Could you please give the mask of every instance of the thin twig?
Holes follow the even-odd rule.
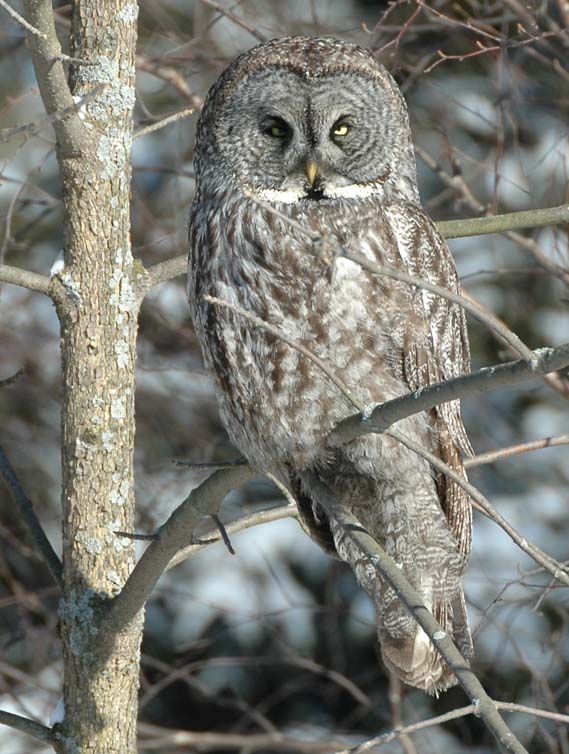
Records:
[[[25,493],[3,449],[0,446],[0,473],[14,501],[18,507],[39,554],[43,559],[58,586],[63,590],[63,571],[61,562],[48,539],[35,513],[31,502]]]
[[[569,724],[569,715],[549,711],[509,702],[496,702],[497,707],[506,711],[519,712],[565,724]]]
[[[403,736],[468,715],[475,712],[475,704],[454,709],[435,717],[415,723],[399,727],[387,733],[369,740],[364,743],[352,748],[346,749],[334,754],[364,754],[372,749],[378,748],[386,744]]]
[[[247,463],[246,459],[242,458],[239,458],[232,461],[224,461],[215,462],[217,461],[205,462],[197,462],[181,460],[174,460],[173,462],[176,466],[194,469],[215,469],[230,468],[235,466],[246,465]]]
[[[135,541],[151,541],[155,540],[159,538],[159,533],[143,534],[143,533],[120,531],[122,530],[114,530],[113,533],[116,537],[121,537]]]
[[[234,13],[229,9],[223,6],[214,0],[201,0],[202,3],[212,8],[222,15],[229,19],[238,26],[247,31],[259,41],[264,43],[268,39],[255,28],[249,24],[242,18]]]
[[[468,493],[471,498],[489,518],[501,527],[518,547],[549,572],[556,579],[569,587],[569,573],[565,565],[554,559],[530,541],[524,537],[501,515],[481,492],[439,458],[415,442],[397,432],[391,430],[385,434],[395,439],[418,455],[426,460],[435,468],[443,473]]]
[[[101,84],[94,87],[82,97],[73,102],[73,104],[52,113],[30,123],[27,123],[0,130],[0,143],[8,142],[17,136],[33,136],[40,132],[43,127],[49,124],[53,124],[66,118],[70,115],[77,113],[88,103],[97,98],[108,86],[107,84]]]
[[[550,447],[554,447],[569,444],[569,435],[559,435],[518,444],[494,450],[479,454],[471,458],[465,459],[464,464],[465,468],[471,468],[501,460],[532,451]]]
[[[364,754],[372,749],[380,747],[404,735],[410,734],[468,715],[476,713],[476,706],[474,704],[452,710],[441,715],[401,727],[365,742],[355,747],[338,752],[334,754]],[[565,724],[569,723],[569,716],[557,713],[507,702],[493,701],[498,709],[506,711],[519,712]]]
[[[239,519],[225,526],[228,533],[232,535],[250,528],[272,522],[282,520],[286,518],[297,518],[297,507],[294,501],[288,505],[281,506],[267,510],[262,510]],[[175,555],[167,566],[167,571],[196,554],[208,546],[219,542],[221,537],[212,537],[206,542],[192,544],[182,549]]]
[[[223,541],[226,548],[231,555],[235,555],[236,554],[226,529],[223,523],[218,515],[214,513],[215,514],[211,514],[211,518],[215,523],[218,529]]]
[[[196,108],[190,107],[166,117],[150,125],[135,131],[133,138],[135,140],[165,127],[194,113]]]
[[[0,0],[0,7],[4,8],[8,14],[20,24],[24,28],[32,34],[44,40],[48,39],[47,38],[46,34],[45,34],[31,24],[24,18],[4,0]]]
[[[0,380],[0,388],[6,387],[12,384],[18,380],[21,375],[26,371],[23,367],[19,369],[13,375],[7,378]]]
[[[484,217],[475,218],[470,220],[449,221],[449,223],[438,223],[437,226],[444,236],[445,226],[452,235],[448,237],[462,237],[457,231],[456,223],[468,223],[467,229],[475,228],[478,234],[485,234],[485,227],[492,227],[491,232],[496,232],[496,223],[502,223],[501,218],[508,217],[500,231],[509,239],[527,249],[541,267],[562,280],[565,284],[569,285],[569,271],[549,259],[541,250],[535,241],[520,234],[511,229],[510,225],[520,228],[544,227],[540,224],[548,214],[552,213],[552,222],[559,222],[559,218],[567,217],[567,213],[563,211],[569,205],[563,205],[556,207],[525,211],[489,216],[489,209],[476,198],[460,173],[452,175],[446,171],[424,150],[416,146],[415,151],[430,169],[436,173],[444,184],[448,187],[458,196],[459,200]]]
[[[386,267],[373,263],[362,254],[346,249],[341,251],[340,256],[356,263],[368,272],[393,279],[428,291],[459,305],[484,324],[504,341],[519,355],[527,359],[531,358],[531,350],[522,342],[520,338],[491,313],[484,310],[466,297],[430,282],[424,279],[399,270]]]
[[[225,750],[237,750],[245,752],[272,752],[295,751],[301,754],[328,754],[344,744],[341,740],[327,739],[323,741],[299,739],[279,733],[244,733],[230,732],[174,730],[144,723],[139,726],[139,730],[147,736],[139,742],[139,751],[152,750],[162,751],[175,746],[182,747],[189,747],[193,750],[204,750],[208,749]]]
[[[136,55],[136,65],[138,70],[144,71],[168,83],[175,88],[179,95],[187,101],[196,109],[201,109],[203,102],[203,98],[191,91],[186,80],[176,68],[172,66],[156,63],[147,59],[140,54]]]
[[[238,306],[214,297],[208,295],[203,297],[209,303],[229,309],[250,322],[258,328],[268,332],[306,357],[319,368],[348,400],[352,405],[360,410],[363,410],[363,405],[353,394],[343,381],[338,379],[333,370],[323,361],[303,345],[286,335],[277,328]]]

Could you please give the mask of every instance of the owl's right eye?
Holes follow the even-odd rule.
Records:
[[[262,132],[266,135],[276,139],[284,139],[289,137],[290,133],[290,128],[286,122],[279,118],[271,118],[271,119],[262,124]]]

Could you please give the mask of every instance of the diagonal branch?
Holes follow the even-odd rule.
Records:
[[[459,683],[476,708],[476,713],[483,721],[502,747],[513,754],[527,754],[526,750],[509,728],[499,713],[495,703],[487,693],[473,672],[468,666],[450,637],[441,627],[428,610],[419,594],[409,583],[402,572],[380,546],[365,530],[353,515],[340,506],[328,488],[313,474],[306,472],[301,475],[307,488],[329,516],[337,521],[343,530],[343,535],[357,551],[360,559],[370,564],[394,590],[402,603],[428,636],[434,646],[454,673]]]
[[[555,351],[561,351],[562,365],[569,364],[569,344],[559,349],[540,349],[535,352],[529,351],[529,359],[483,370],[477,374],[421,388],[413,393],[379,405],[372,404],[368,410],[364,409],[362,413],[344,420],[330,435],[329,440],[334,444],[342,444],[364,433],[360,432],[343,435],[340,428],[350,426],[350,422],[355,419],[357,430],[359,421],[365,424],[372,433],[383,433],[395,422],[420,411],[429,409],[441,403],[461,397],[452,390],[457,381],[470,386],[477,384],[487,389],[487,379],[498,373],[498,381],[503,380],[510,385],[512,381],[511,373],[524,378],[541,374],[543,369],[550,368]],[[479,506],[481,510],[502,528],[520,548],[564,584],[569,585],[569,575],[562,565],[523,537],[497,512],[486,498],[472,485],[431,453],[394,432],[389,432],[393,437],[426,459],[436,468],[444,473],[462,487]],[[338,379],[332,370],[304,346],[285,336],[276,328],[239,307],[208,296],[207,300],[211,303],[226,306],[258,327],[268,331],[308,358],[357,406],[362,406],[342,381]],[[559,368],[554,358],[553,367]]]
[[[201,518],[218,512],[222,499],[230,492],[254,477],[257,473],[245,464],[217,471],[191,492],[186,499],[173,512],[166,523],[160,528],[158,537],[151,542],[133,570],[120,593],[105,605],[105,610],[98,634],[98,644],[101,650],[105,649],[105,641],[112,641],[115,635],[128,625],[129,623],[143,607],[153,587],[167,568],[170,561],[182,550],[192,544],[193,531]]]
[[[62,61],[62,52],[55,28],[53,9],[51,0],[24,0],[25,18],[34,31],[28,31],[28,43],[31,50],[34,69],[43,101],[49,116],[69,108],[71,114],[54,122],[53,126],[58,140],[62,156],[77,156],[80,152],[86,133],[78,116],[73,110],[74,103]]]
[[[443,222],[438,224],[439,230],[445,238],[456,238],[464,236],[498,232],[504,233],[507,238],[528,250],[540,266],[569,285],[569,270],[560,266],[548,258],[533,239],[517,233],[514,229],[542,227],[559,223],[569,222],[569,205],[533,210],[528,210],[500,215],[488,216],[488,208],[475,197],[460,173],[453,175],[447,172],[422,148],[416,146],[415,151],[428,167],[435,172],[444,184],[456,193],[460,200],[473,210],[485,216],[466,220]]]
[[[288,518],[296,518],[298,514],[297,508],[295,503],[290,503],[278,507],[259,511],[235,520],[225,526],[226,531],[231,535],[255,526]],[[169,563],[166,570],[169,570],[210,545],[222,541],[220,536],[212,536],[206,535],[207,539],[201,539],[199,543],[189,545],[179,550]]]
[[[331,434],[330,439],[333,444],[343,444],[365,434],[385,431],[394,423],[421,411],[429,410],[440,404],[465,397],[480,392],[486,392],[502,387],[507,387],[538,378],[545,374],[569,367],[569,343],[554,349],[544,348],[530,352],[531,358],[483,368],[473,373],[420,388],[416,391],[380,404],[371,404],[361,413],[352,415],[343,420],[336,426]]]
[[[565,445],[569,445],[569,434],[564,434],[526,442],[481,453],[471,458],[465,459],[464,464],[465,468],[471,468],[486,464],[494,463],[496,461],[509,458],[514,456],[541,449]]]
[[[468,493],[471,498],[481,511],[504,530],[516,545],[551,574],[556,579],[569,587],[569,572],[566,566],[550,556],[530,541],[523,537],[494,507],[482,493],[448,465],[432,453],[413,441],[397,432],[391,431],[386,433],[427,461],[435,468],[443,473]]]
[[[518,336],[509,329],[496,317],[488,311],[484,310],[468,298],[417,276],[411,275],[405,272],[375,264],[362,254],[353,251],[349,249],[341,249],[340,256],[354,262],[368,272],[399,281],[415,287],[427,290],[462,307],[496,334],[512,348],[516,353],[525,358],[530,358],[531,351],[521,340]]]
[[[40,741],[51,744],[55,749],[57,740],[56,735],[52,729],[23,716],[0,710],[0,724],[5,725],[30,736]]]
[[[62,564],[47,537],[35,513],[31,502],[25,493],[3,449],[0,446],[0,474],[4,481],[20,511],[38,552],[42,557],[58,586],[63,590],[63,579]]]

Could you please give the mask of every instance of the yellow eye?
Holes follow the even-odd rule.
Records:
[[[267,130],[268,135],[277,138],[283,138],[286,134],[286,130],[282,127],[278,125],[271,125]]]
[[[333,128],[332,132],[334,136],[337,136],[342,137],[347,135],[350,129],[349,125],[345,123],[337,125]]]

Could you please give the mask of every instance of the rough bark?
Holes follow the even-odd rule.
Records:
[[[132,530],[134,511],[133,481],[135,344],[142,268],[132,260],[130,237],[130,166],[137,4],[120,0],[80,0],[74,4],[72,28],[72,55],[94,64],[74,66],[71,89],[74,98],[84,96],[96,86],[102,91],[78,112],[83,132],[79,151],[58,146],[66,223],[65,266],[59,277],[65,294],[59,301],[63,374],[62,441],[63,492],[62,505],[65,590],[60,609],[65,669],[64,691],[65,719],[58,733],[69,751],[130,754],[136,753],[136,724],[139,654],[143,615],[139,614],[103,654],[93,652],[99,606],[120,589],[135,564],[134,543],[114,533]]]

